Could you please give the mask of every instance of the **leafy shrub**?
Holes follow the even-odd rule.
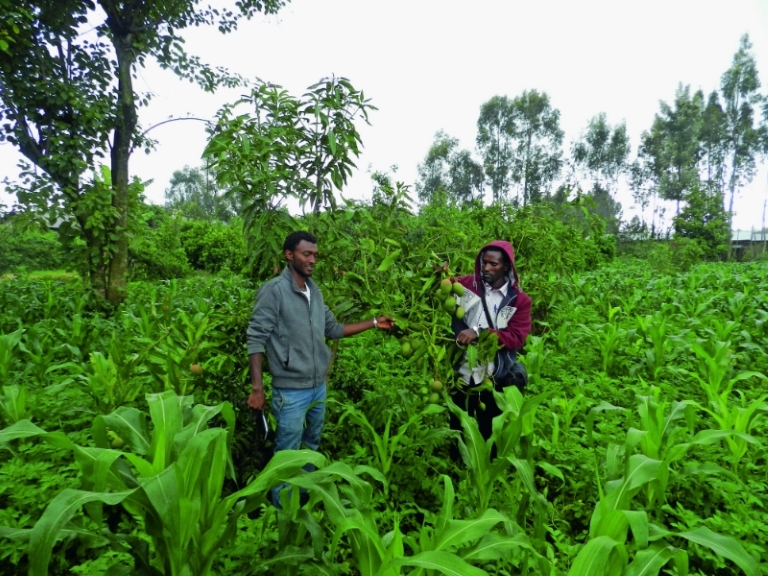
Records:
[[[129,272],[132,280],[156,280],[176,278],[182,277],[189,273],[190,269],[186,254],[179,239],[179,222],[174,219],[169,219],[161,224],[156,230],[147,229],[142,234],[135,238],[129,247]]]
[[[55,232],[51,231],[24,230],[19,227],[3,223],[0,227],[0,246],[4,247],[0,253],[0,273],[8,272],[22,267],[29,271],[58,269],[63,267],[63,260],[60,246]]]
[[[214,273],[227,269],[234,272],[241,272],[246,262],[247,250],[241,223],[236,221],[228,225],[217,223],[210,228],[203,240],[202,265],[205,270]]]
[[[191,267],[196,270],[202,270],[213,273],[225,270],[236,272],[241,272],[245,265],[248,253],[241,221],[235,220],[228,224],[198,220],[186,220],[181,225],[180,240]]]

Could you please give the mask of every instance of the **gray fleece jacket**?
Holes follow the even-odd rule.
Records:
[[[340,339],[343,335],[343,324],[338,323],[324,302],[322,292],[310,278],[305,281],[310,293],[311,304],[300,290],[287,266],[280,275],[262,285],[259,289],[247,332],[247,342],[248,354],[265,353],[268,358],[273,387],[300,389],[321,385],[324,381],[331,354],[324,338]]]

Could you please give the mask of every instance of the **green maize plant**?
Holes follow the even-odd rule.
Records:
[[[684,441],[681,437],[687,432],[687,428],[677,425],[684,417],[692,418],[694,405],[690,402],[668,402],[659,399],[660,391],[659,387],[651,387],[649,395],[637,395],[638,404],[637,409],[640,420],[638,427],[630,427],[627,433],[625,445],[627,455],[639,449],[640,453],[650,459],[659,462],[654,479],[643,486],[643,491],[646,496],[646,508],[652,511],[657,519],[663,518],[663,506],[666,502],[666,493],[672,471],[672,463],[681,462],[693,446],[713,444],[735,435],[729,431],[715,430],[701,430],[691,439]],[[690,470],[697,472],[711,474],[728,474],[725,470],[713,463]],[[678,476],[684,475],[678,471]]]
[[[576,415],[586,402],[586,397],[581,393],[579,393],[571,399],[565,398],[554,398],[550,401],[551,413],[553,418],[552,431],[552,444],[557,445],[560,441],[561,432],[565,437],[569,434],[574,419]]]
[[[748,448],[748,444],[760,445],[760,441],[750,435],[764,413],[768,408],[766,404],[768,394],[764,394],[749,402],[743,391],[737,390],[734,395],[734,387],[737,383],[754,378],[764,380],[768,379],[763,373],[753,371],[743,372],[731,378],[731,351],[728,343],[715,342],[711,344],[712,354],[699,343],[693,343],[691,347],[698,359],[699,373],[689,372],[700,384],[707,396],[709,406],[695,405],[708,414],[716,421],[720,430],[728,433],[723,437],[730,452],[732,468],[736,471]],[[736,394],[739,399],[738,403],[733,400]]]
[[[546,346],[545,338],[538,336],[532,336],[528,335],[525,346],[526,354],[519,357],[524,364],[529,377],[529,383],[534,384],[538,382],[542,374],[542,370],[545,365],[547,358],[551,352]]]
[[[2,395],[0,395],[0,417],[8,426],[28,417],[26,398],[26,389],[22,386],[16,385],[2,386]]]
[[[411,436],[412,427],[418,424],[426,417],[436,415],[444,412],[446,408],[435,404],[428,404],[424,409],[413,414],[394,431],[392,427],[392,422],[396,411],[390,410],[386,418],[383,432],[379,434],[363,412],[351,404],[345,404],[337,426],[341,426],[347,418],[361,429],[374,448],[373,452],[374,458],[372,465],[383,475],[385,492],[388,496],[390,473],[398,453],[398,448],[404,439]]]
[[[674,537],[682,538],[708,548],[723,557],[732,560],[749,576],[758,576],[761,570],[754,558],[748,554],[737,540],[716,533],[704,527],[682,532],[674,533],[650,523],[646,511],[632,509],[632,501],[644,486],[658,480],[662,464],[659,460],[649,458],[641,454],[635,454],[626,459],[623,477],[600,484],[600,498],[590,519],[589,538],[572,563],[568,576],[619,576],[658,575],[661,569],[670,561],[674,563],[678,576],[688,575],[688,552],[669,545],[664,539]]]
[[[25,419],[0,432],[0,443],[37,436],[56,446],[72,450],[83,475],[83,490],[66,489],[51,501],[34,527],[28,530],[6,530],[2,533],[8,537],[27,539],[31,576],[45,576],[55,541],[65,536],[75,534],[130,552],[135,561],[134,570],[151,574],[170,576],[206,576],[211,574],[217,551],[234,539],[238,517],[264,503],[270,488],[296,474],[307,462],[320,467],[326,460],[321,454],[309,451],[287,451],[278,453],[252,483],[227,497],[222,494],[224,479],[232,474],[229,448],[235,417],[228,402],[215,406],[193,405],[192,396],[181,397],[168,392],[147,395],[150,416],[134,408],[121,407],[110,415],[96,417],[91,431],[97,447],[78,447],[62,432],[48,433]],[[105,527],[102,509],[103,504],[119,505],[141,524],[152,543],[152,552],[143,539],[127,534],[114,534]],[[101,531],[89,532],[71,521],[83,507]],[[208,428],[208,421],[219,415],[226,423],[226,428]]]
[[[503,412],[493,420],[491,437],[486,441],[480,433],[477,422],[446,397],[447,406],[460,420],[463,429],[462,436],[458,440],[460,453],[467,469],[471,487],[471,496],[476,513],[481,514],[490,507],[490,502],[497,486],[505,485],[509,488],[508,470],[511,466],[517,473],[514,478],[515,489],[510,489],[511,493],[522,494],[521,486],[525,488],[529,496],[536,493],[533,470],[536,465],[555,476],[563,477],[557,468],[545,462],[531,463],[529,459],[533,442],[536,409],[552,394],[546,393],[524,399],[516,387],[510,386],[499,392],[494,392],[495,400]],[[529,499],[523,498],[517,512],[524,514]],[[497,452],[496,459],[492,458],[494,446]]]
[[[644,350],[646,371],[649,378],[654,382],[659,382],[661,378],[670,365],[682,350],[681,337],[685,332],[677,332],[674,336],[669,333],[668,321],[666,316],[659,311],[652,316],[636,317],[637,331],[646,344],[650,344],[650,348]]]
[[[0,384],[11,384],[11,379],[12,369],[15,358],[14,350],[16,350],[20,342],[24,329],[20,328],[12,332],[4,334],[0,334]]]
[[[608,322],[601,325],[595,325],[592,327],[582,324],[578,325],[582,335],[594,345],[600,353],[602,370],[606,374],[611,374],[616,360],[616,353],[620,348],[626,339],[628,332],[625,328],[620,327],[617,320],[618,307],[614,307],[608,309]]]
[[[47,320],[27,328],[17,347],[27,361],[28,365],[27,375],[32,377],[35,382],[44,385],[50,367],[56,364],[57,346],[57,340],[55,332],[49,326],[52,322]]]
[[[328,467],[290,481],[294,486],[303,486],[315,497],[323,500],[326,515],[334,525],[329,557],[335,557],[340,542],[344,539],[351,549],[355,568],[361,576],[402,576],[404,568],[410,568],[407,574],[416,575],[441,573],[450,576],[487,576],[488,572],[475,565],[479,563],[491,563],[508,559],[510,553],[519,550],[535,554],[526,536],[507,517],[490,508],[476,519],[462,520],[453,518],[455,494],[450,479],[443,475],[444,489],[441,509],[433,520],[425,523],[416,535],[404,536],[399,527],[399,520],[395,517],[393,530],[381,535],[372,505],[370,485],[358,479],[356,471],[341,463],[334,463]],[[499,525],[507,526],[503,532],[493,531]],[[407,556],[405,543],[413,554]],[[350,506],[343,505],[346,499]]]

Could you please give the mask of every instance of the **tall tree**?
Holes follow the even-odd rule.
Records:
[[[585,171],[594,185],[610,193],[615,193],[620,175],[628,169],[628,158],[631,148],[625,122],[614,127],[608,124],[605,113],[601,113],[591,119],[585,132],[579,140],[574,143],[572,153],[574,163]]]
[[[448,173],[449,159],[452,153],[459,144],[458,139],[449,136],[440,129],[435,135],[432,143],[422,163],[418,165],[417,170],[419,177],[415,187],[420,202],[429,202],[433,195],[440,190],[446,191],[448,184]]]
[[[728,148],[728,141],[727,120],[717,92],[712,91],[709,96],[701,117],[700,146],[700,159],[699,178],[711,192],[723,194],[725,189],[725,178],[726,160]]]
[[[28,194],[20,196],[21,202],[55,216],[66,216],[69,236],[83,239],[87,248],[84,274],[98,292],[116,305],[124,298],[127,273],[128,227],[131,202],[141,189],[132,185],[128,159],[136,148],[148,144],[139,127],[138,108],[147,104],[150,96],[137,94],[132,83],[138,69],[150,59],[212,92],[218,85],[234,85],[240,80],[221,69],[212,69],[184,50],[181,32],[190,26],[215,25],[223,33],[235,30],[242,17],[249,18],[260,12],[273,13],[283,6],[286,0],[239,0],[230,8],[213,8],[195,0],[152,0],[123,2],[116,0],[19,0],[12,5],[14,38],[4,40],[0,69],[0,140],[12,143],[38,170],[22,167]],[[108,179],[87,177],[103,160],[109,164]]]
[[[355,89],[346,78],[324,78],[297,97],[278,85],[257,81],[248,93],[233,104],[227,104],[217,112],[217,124],[212,129],[204,155],[220,187],[227,190],[227,195],[237,199],[254,258],[263,264],[271,260],[280,249],[275,237],[281,237],[286,225],[295,226],[286,215],[285,200],[293,199],[317,212],[323,207],[336,208],[335,190],[341,190],[355,166],[354,161],[359,155],[362,144],[355,122],[359,120],[367,121],[369,111],[375,109],[359,90]]]
[[[729,195],[728,212],[732,213],[736,191],[740,186],[749,183],[754,176],[756,167],[756,157],[768,149],[768,130],[764,123],[760,123],[756,117],[756,110],[765,105],[765,98],[759,94],[760,83],[756,63],[751,51],[752,45],[747,34],[741,38],[739,48],[735,54],[731,66],[722,76],[720,89],[723,100],[726,123],[728,154],[728,189]]]
[[[691,95],[690,87],[680,85],[677,90],[673,107],[662,101],[660,105],[660,112],[656,114],[650,132],[644,132],[641,138],[640,154],[646,157],[646,165],[652,170],[658,193],[662,199],[676,201],[676,214],[680,213],[680,204],[686,193],[699,183],[698,167],[701,147],[702,118],[704,106],[701,90]]]
[[[515,98],[510,105],[511,131],[510,135],[513,145],[511,157],[511,180],[521,185],[524,204],[540,201],[543,196],[547,195],[552,184],[559,174],[562,166],[562,143],[564,134],[559,125],[559,111],[551,106],[548,95],[532,89]]]
[[[507,96],[495,96],[482,105],[477,124],[478,132],[476,140],[477,146],[483,159],[483,166],[492,191],[494,202],[501,200],[506,198],[510,187],[510,173],[512,166],[512,145],[511,140],[514,129],[514,123],[512,115],[512,103]]]
[[[215,177],[209,174],[208,170],[184,166],[183,169],[174,171],[170,181],[170,186],[165,191],[166,207],[179,211],[187,217],[204,220],[215,220],[228,221],[236,212],[230,198],[225,198],[219,194],[215,181]]]
[[[419,180],[416,184],[416,189],[419,199],[423,202],[429,202],[437,192],[442,192],[450,199],[457,202],[469,202],[473,200],[482,198],[485,178],[482,165],[473,159],[471,153],[467,150],[458,148],[459,140],[449,136],[440,130],[435,136],[434,140],[423,162],[418,166]]]

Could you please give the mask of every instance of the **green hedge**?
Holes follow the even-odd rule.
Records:
[[[0,224],[0,273],[7,273],[22,269],[27,271],[50,270],[60,269],[64,266],[62,251],[55,232],[51,231],[43,232],[31,229],[25,230],[9,224]]]

